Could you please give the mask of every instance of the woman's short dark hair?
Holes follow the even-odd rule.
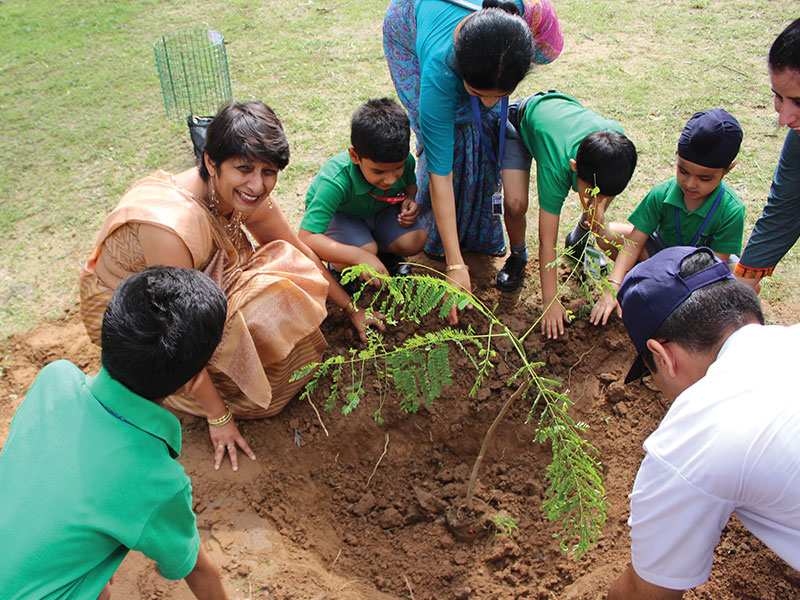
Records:
[[[453,69],[471,87],[478,90],[498,90],[511,93],[530,70],[535,54],[533,37],[529,28],[519,14],[516,4],[511,0],[484,0],[483,8],[470,16],[463,23],[455,39],[453,63]]]
[[[240,103],[234,101],[221,108],[208,127],[204,152],[216,166],[231,157],[238,157],[248,160],[256,160],[276,166],[280,171],[288,165],[290,156],[289,144],[280,121],[271,108],[259,100]],[[201,159],[197,167],[204,182],[208,180],[209,175],[205,162]]]
[[[410,122],[404,109],[392,99],[386,97],[378,99],[371,99],[355,110],[351,123],[351,144],[355,152],[362,158],[366,158],[376,162],[391,163],[405,160],[409,153],[410,143]]]
[[[754,322],[764,323],[763,315],[758,297],[752,288],[733,279],[723,279],[696,290],[667,317],[653,334],[651,339],[671,341],[692,352],[703,353],[709,352],[719,345],[726,333]],[[681,265],[680,276],[685,278],[713,265],[715,261],[711,251],[698,252],[685,258]],[[656,371],[652,353],[646,346],[642,354],[645,363],[651,371]]]
[[[599,130],[591,133],[584,138],[578,148],[576,155],[576,169],[578,177],[587,183],[598,187],[602,196],[616,196],[624,190],[631,178],[637,163],[637,151],[632,141],[624,135],[612,130]]]
[[[101,335],[101,360],[104,367],[113,378],[135,393],[150,400],[159,400],[177,391],[206,365],[221,338],[225,322],[227,303],[224,294],[214,282],[200,271],[175,267],[153,266],[132,275],[119,284],[104,314]]]
[[[768,64],[773,71],[780,71],[786,68],[791,68],[800,71],[800,17],[788,25],[776,39],[772,45],[769,53]]]

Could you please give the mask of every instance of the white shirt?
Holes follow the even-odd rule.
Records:
[[[800,571],[800,369],[800,324],[792,327],[748,325],[730,336],[703,378],[678,396],[655,432],[645,442],[646,457],[641,465],[631,495],[631,513],[632,563],[637,574],[649,583],[672,589],[688,589],[704,583],[710,574],[714,548],[732,512],[736,513],[745,526],[791,566]]]

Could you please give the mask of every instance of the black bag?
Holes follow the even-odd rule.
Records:
[[[199,162],[202,158],[206,139],[207,129],[214,117],[212,116],[198,116],[190,115],[187,120],[188,125],[195,155]]]

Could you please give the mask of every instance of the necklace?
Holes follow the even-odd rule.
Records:
[[[213,177],[209,181],[210,192],[209,197],[209,208],[211,212],[218,220],[222,222],[227,233],[230,238],[235,239],[241,232],[241,228],[243,221],[243,214],[234,208],[226,224],[224,217],[219,212],[219,201],[217,197]]]

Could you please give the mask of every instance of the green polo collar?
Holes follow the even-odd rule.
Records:
[[[348,169],[350,170],[349,175],[353,185],[353,191],[355,195],[365,195],[371,192],[376,188],[366,181],[361,171],[360,167],[351,161],[349,161]],[[386,192],[380,191],[381,195]]]
[[[173,458],[177,458],[181,450],[181,429],[179,420],[168,411],[155,403],[140,396],[131,391],[114,378],[102,367],[96,376],[87,378],[88,386],[93,395],[104,408],[115,417],[133,426],[162,440],[166,443]]]
[[[716,199],[721,187],[725,184],[721,181],[719,186],[712,191],[700,207],[693,212],[689,212],[686,208],[683,197],[683,193],[676,181],[672,189],[665,199],[663,203],[678,207],[684,214],[693,215],[704,218],[707,216]]]

